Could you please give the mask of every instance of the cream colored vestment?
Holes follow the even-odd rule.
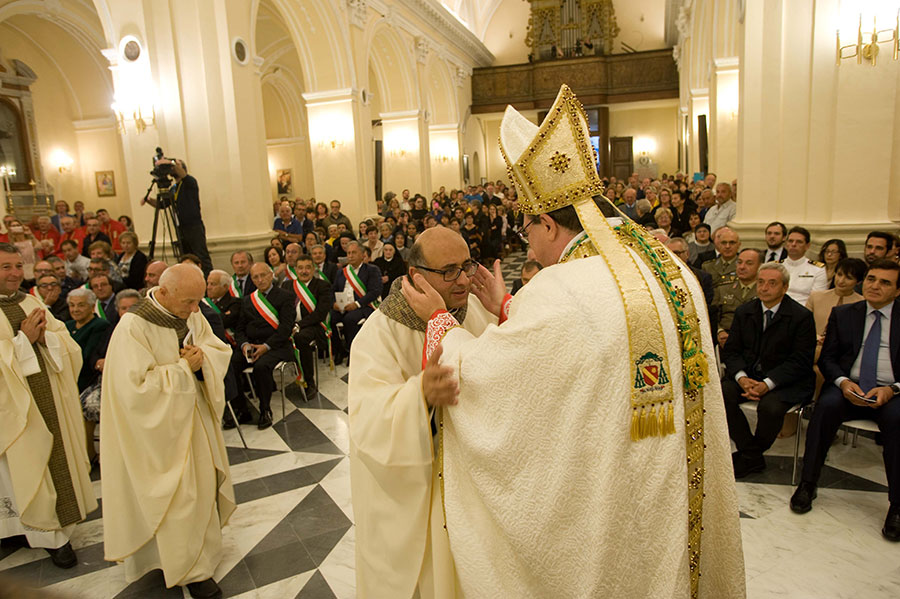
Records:
[[[351,489],[356,532],[356,566],[357,596],[361,599],[412,598],[418,584],[421,599],[455,597],[453,568],[443,524],[439,484],[434,484],[433,458],[434,452],[429,410],[422,391],[422,351],[425,335],[389,318],[378,309],[367,320],[353,342],[348,396],[349,406]],[[474,296],[470,296],[464,327],[473,334],[479,335],[496,317],[488,312]]]
[[[129,582],[158,567],[163,570],[167,586],[182,585],[211,577],[222,555],[221,530],[236,506],[220,422],[224,408],[224,379],[231,357],[231,349],[215,336],[201,312],[195,312],[186,320],[193,344],[203,349],[202,382],[180,355],[176,330],[153,324],[134,314],[126,313],[117,325],[109,346],[103,378],[101,405],[101,461],[103,480],[105,560],[124,562]]]
[[[444,336],[442,363],[458,369],[461,393],[458,405],[444,411],[443,472],[448,533],[461,594],[466,597],[565,598],[689,598],[687,468],[679,340],[665,300],[649,269],[634,255],[641,272],[648,282],[662,321],[675,398],[676,434],[631,441],[631,381],[624,305],[616,281],[602,257],[584,258],[542,269],[513,299],[509,320],[477,337],[462,328],[453,328]],[[744,598],[745,584],[739,517],[726,420],[719,381],[715,377],[705,386],[705,497],[702,514],[700,597],[711,599]],[[705,309],[700,312],[702,343],[707,356],[715,356]],[[689,270],[685,277],[693,296],[702,302],[702,291]]]
[[[96,508],[97,504],[90,477],[90,466],[86,451],[82,412],[76,380],[82,364],[81,349],[68,333],[64,324],[56,319],[40,300],[27,293],[19,304],[26,315],[36,308],[45,309],[47,322],[44,344],[31,345],[22,331],[14,337],[9,322],[0,311],[0,450],[0,538],[24,533],[33,547],[56,548],[66,543],[73,529],[72,525],[61,527],[57,513],[57,496],[48,466],[53,438],[32,396],[26,377],[40,370],[34,348],[40,351],[50,383],[70,477],[81,519]]]

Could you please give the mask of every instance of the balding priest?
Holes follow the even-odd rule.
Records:
[[[155,287],[120,320],[110,340],[104,371],[101,401],[101,463],[103,478],[105,559],[125,563],[126,580],[134,581],[153,569],[162,569],[167,587],[185,585],[193,598],[221,597],[221,591],[212,576],[222,556],[222,529],[236,505],[220,424],[224,408],[224,379],[231,357],[231,348],[217,337],[198,308],[207,288],[201,269],[191,263],[168,267]]]
[[[422,276],[413,277],[421,292],[405,282],[404,293],[419,316],[427,320],[425,359],[442,350],[441,364],[459,372],[445,386],[459,389],[459,403],[438,413],[440,479],[446,525],[461,594],[467,597],[662,597],[723,599],[746,596],[738,510],[720,382],[709,374],[715,363],[702,290],[690,270],[632,221],[606,219],[597,202],[604,203],[583,108],[565,85],[539,128],[509,107],[501,124],[500,143],[519,194],[519,207],[526,215],[525,232],[543,268],[513,299],[506,299],[501,276],[476,275],[477,292],[492,291],[484,306],[498,314],[508,312],[508,320],[476,336],[460,326]]]
[[[356,565],[357,595],[360,599],[390,597],[410,599],[418,589],[420,599],[455,597],[455,580],[441,508],[440,485],[435,476],[431,415],[436,406],[456,401],[453,392],[440,397],[430,392],[435,380],[448,375],[437,364],[438,355],[422,370],[422,349],[427,321],[417,317],[401,293],[399,278],[380,307],[368,318],[354,341],[349,379],[350,478],[356,529]],[[489,313],[470,292],[471,279],[479,266],[470,258],[468,245],[459,234],[446,227],[433,227],[420,234],[409,253],[409,272],[420,274],[429,281],[464,328],[478,336],[490,322],[497,323],[497,317]]]
[[[64,324],[55,319],[41,300],[18,290],[24,277],[23,259],[15,245],[0,242],[0,415],[0,539],[23,534],[31,547],[47,549],[55,566],[65,568],[74,567],[78,561],[69,540],[76,524],[97,507],[89,472],[81,407],[76,380],[82,364],[81,350],[68,333]]]

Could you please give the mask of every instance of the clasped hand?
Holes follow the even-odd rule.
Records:
[[[199,347],[192,345],[185,345],[180,351],[180,356],[188,362],[189,366],[194,373],[201,369],[203,361],[203,352]]]
[[[36,308],[20,323],[20,330],[24,333],[31,344],[38,342],[44,343],[45,332],[47,323],[45,310],[41,308]]]
[[[740,378],[738,382],[739,385],[743,390],[742,396],[749,400],[758,401],[769,391],[768,385],[762,381],[757,381],[746,376]]]

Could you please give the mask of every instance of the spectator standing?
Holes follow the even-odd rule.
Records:
[[[147,256],[138,248],[138,238],[133,232],[125,231],[119,237],[119,242],[123,252],[117,257],[119,275],[122,279],[124,288],[139,289],[143,286],[144,279],[148,262]]]

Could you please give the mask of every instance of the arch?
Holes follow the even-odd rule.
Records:
[[[342,25],[333,2],[329,1],[303,0],[252,0],[249,15],[251,20],[250,49],[254,56],[260,56],[257,28],[261,12],[264,16],[268,12],[276,14],[285,28],[296,50],[300,61],[304,91],[311,92],[345,88],[353,86],[354,82],[348,32]]]
[[[380,105],[383,111],[388,112],[408,111],[418,109],[419,105],[414,76],[415,70],[411,49],[406,46],[398,33],[383,18],[373,24],[367,31],[366,47],[370,65],[377,78],[376,84],[382,94]]]
[[[424,72],[427,94],[427,104],[430,115],[430,123],[435,124],[459,124],[458,99],[457,91],[449,72],[447,62],[435,55],[431,55],[428,61]]]

